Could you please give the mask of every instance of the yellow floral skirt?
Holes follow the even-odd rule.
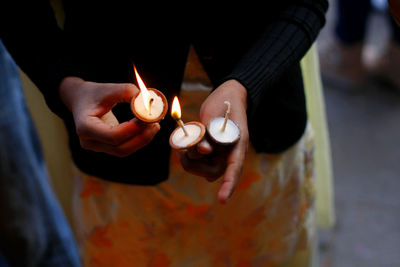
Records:
[[[279,155],[257,154],[251,146],[247,155],[241,180],[229,202],[224,205],[218,203],[216,196],[221,182],[211,183],[202,178],[188,174],[182,168],[174,152],[170,164],[170,176],[168,180],[155,186],[141,186],[118,184],[87,175],[77,171],[73,208],[78,242],[81,248],[84,266],[254,266],[311,266],[312,249],[316,242],[314,222],[313,143],[311,126],[306,132],[299,142],[287,151]],[[195,119],[200,103],[209,93],[204,91],[183,91],[181,97],[183,105],[183,113],[187,121]]]

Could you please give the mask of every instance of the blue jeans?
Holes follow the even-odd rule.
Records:
[[[365,36],[366,32],[367,21],[372,8],[370,0],[337,0],[337,15],[336,19],[337,19],[335,30],[335,33],[339,40],[344,43],[349,45],[357,43],[364,41]],[[388,12],[388,18],[390,21],[391,28],[392,38],[396,43],[400,44],[400,30]]]
[[[48,182],[48,177],[39,141],[33,124],[26,106],[16,65],[0,41],[0,254],[0,266],[66,266],[71,267],[80,266],[80,260],[72,233],[60,206]]]

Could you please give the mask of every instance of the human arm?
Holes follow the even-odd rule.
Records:
[[[243,55],[230,73],[223,78],[223,80],[235,79],[241,83],[247,89],[248,93],[249,115],[260,105],[262,105],[263,95],[272,88],[274,84],[290,66],[300,61],[317,37],[325,22],[325,13],[328,7],[328,0],[291,0],[289,1],[281,1],[284,3],[280,11],[268,24],[257,39]]]
[[[138,89],[133,84],[124,84],[110,83],[104,84],[85,81],[79,78],[82,73],[82,59],[70,50],[64,33],[58,26],[52,9],[48,1],[44,0],[34,1],[21,1],[5,0],[1,5],[1,12],[0,35],[18,64],[27,74],[38,87],[43,94],[50,109],[63,119],[73,117],[77,134],[79,138],[81,146],[86,149],[98,152],[103,152],[120,157],[129,155],[149,143],[159,129],[159,124],[148,125],[140,123],[135,119],[119,124],[110,110],[119,102],[129,102]]]
[[[219,91],[227,85],[231,91],[225,98],[232,97],[234,92],[245,89],[246,93],[247,109],[237,105],[246,120],[246,124],[239,122],[244,120],[234,121],[240,125],[242,131],[249,132],[253,146],[260,152],[278,153],[283,151],[296,142],[303,133],[306,121],[305,108],[301,95],[302,86],[297,84],[302,79],[287,82],[294,82],[296,96],[284,92],[277,96],[276,91],[283,91],[287,89],[275,86],[283,75],[287,75],[288,70],[297,64],[314,41],[325,21],[324,16],[328,3],[324,0],[301,0],[299,1],[284,1],[281,9],[260,32],[261,32],[244,52],[237,49],[237,43],[243,43],[243,37],[248,35],[251,26],[249,21],[245,21],[246,25],[243,36],[239,34],[242,30],[240,21],[239,25],[231,42],[222,46],[220,54],[206,55],[213,49],[204,49],[200,44],[198,51],[201,57],[203,53],[211,60],[203,59],[205,66],[209,71],[211,78],[217,85],[214,91],[204,103],[201,109],[209,112],[216,108],[208,103],[213,103]],[[232,194],[240,176],[241,168],[235,166],[243,166],[245,150],[236,147],[225,156],[225,164],[218,162],[219,169],[214,166],[208,168],[213,170],[217,169],[219,175],[224,174],[224,181],[229,181],[228,193],[224,194],[220,192],[219,199],[226,201],[228,196]],[[286,113],[287,117],[282,116],[283,110],[278,101],[282,101],[290,107],[290,113]],[[190,164],[183,162],[187,170],[199,169],[193,158]],[[273,102],[278,107],[267,114],[263,108]],[[208,116],[201,116],[202,122],[207,124],[209,120]],[[222,96],[217,102],[222,109],[224,100]],[[204,166],[202,175],[207,176],[207,166]],[[278,120],[283,126],[275,124],[271,117]],[[233,68],[229,66],[229,61],[236,61]],[[276,132],[275,139],[270,137],[272,132]],[[225,84],[229,80],[237,83]],[[248,134],[243,141],[248,142]],[[261,15],[261,21],[265,21]],[[210,149],[204,153],[210,153]],[[220,111],[219,116],[224,113]],[[274,141],[278,139],[280,143]]]
[[[234,67],[226,70],[217,80],[221,83],[227,80],[234,79],[238,81],[248,90],[248,105],[247,112],[250,141],[257,152],[272,153],[282,153],[297,142],[304,132],[307,122],[306,104],[300,67],[300,61],[317,37],[325,22],[325,13],[329,3],[325,0],[282,0],[273,4],[278,7],[274,13],[268,15],[268,23],[264,23],[263,28],[246,35],[256,37],[236,57]],[[224,57],[228,60],[236,55],[234,49]],[[265,19],[259,14],[254,21],[260,24]],[[265,121],[265,127],[260,127],[258,121]],[[248,33],[247,29],[251,29],[248,23],[243,31]]]

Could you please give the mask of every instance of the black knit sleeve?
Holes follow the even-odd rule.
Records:
[[[235,79],[242,83],[248,90],[248,95],[249,105],[259,105],[258,100],[262,99],[260,96],[263,90],[268,90],[280,76],[284,72],[291,66],[302,58],[315,40],[320,30],[323,26],[325,22],[325,13],[328,7],[328,2],[325,0],[292,0],[285,4],[280,13],[268,24],[263,33],[255,44],[251,48],[241,59],[230,75],[226,76],[223,80]]]

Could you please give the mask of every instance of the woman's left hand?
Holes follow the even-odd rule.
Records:
[[[209,95],[202,105],[200,111],[200,121],[207,126],[211,119],[218,116],[224,116],[226,110],[226,106],[223,101],[229,101],[231,105],[230,119],[236,123],[239,127],[241,132],[239,141],[232,147],[228,149],[219,145],[211,144],[206,139],[197,145],[197,150],[191,150],[180,153],[180,160],[185,170],[196,175],[205,177],[209,181],[214,181],[219,178],[222,174],[224,175],[220,189],[218,194],[218,198],[221,203],[226,203],[234,191],[241,175],[249,140],[246,111],[247,107],[247,92],[245,87],[236,80],[228,80],[222,84]]]

